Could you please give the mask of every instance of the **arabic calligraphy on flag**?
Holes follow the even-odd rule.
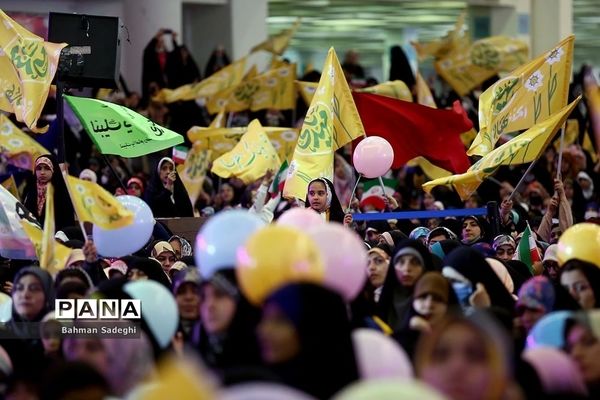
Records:
[[[64,96],[93,141],[103,154],[112,154],[124,157],[137,157],[175,146],[183,142],[185,138],[177,133],[161,126],[149,119],[123,106],[95,99],[71,96]]]

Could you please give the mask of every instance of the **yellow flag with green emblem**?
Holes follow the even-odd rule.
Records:
[[[370,93],[395,98],[401,100],[412,102],[413,98],[412,94],[407,86],[403,81],[397,80],[385,82],[371,87],[355,90],[358,92]],[[297,88],[306,104],[311,104],[313,98],[319,83],[299,81],[296,81]]]
[[[211,171],[215,174],[223,178],[236,177],[243,181],[245,184],[249,184],[261,178],[269,170],[275,171],[279,169],[281,162],[277,153],[259,121],[255,118],[248,126],[248,130],[241,138],[234,148],[214,161]]]
[[[543,121],[560,110],[567,104],[573,54],[574,36],[571,35],[559,43],[552,49],[514,71],[498,81],[484,92],[479,99],[479,119],[480,131],[466,154],[484,156],[493,150],[498,138],[503,134],[529,128]]]
[[[355,139],[365,135],[364,128],[342,69],[334,49],[332,47],[328,53],[318,87],[306,115],[289,168],[283,193],[284,197],[302,199],[306,197],[307,188],[310,181],[319,177],[326,177],[333,182],[333,171],[334,151]]]
[[[356,90],[357,92],[370,93],[384,96],[398,99],[400,100],[412,102],[413,101],[413,97],[411,92],[407,85],[402,81],[398,80],[385,82],[374,86]]]
[[[116,229],[132,224],[134,216],[132,212],[124,207],[117,199],[99,185],[95,183],[70,176],[65,176],[65,180],[68,186],[69,193],[76,213],[80,222],[86,221],[90,222],[104,229]]]
[[[22,227],[34,246],[41,268],[46,269],[49,273],[54,274],[63,269],[71,253],[71,249],[61,244],[56,242],[55,235],[54,188],[50,182],[46,190],[46,202],[44,226],[42,231],[38,226],[31,223],[24,219],[21,220]]]
[[[209,113],[213,114],[224,108],[226,111],[235,112],[246,110],[256,111],[269,108],[274,109],[293,109],[296,105],[296,93],[294,87],[296,68],[296,64],[290,64],[276,69],[270,70],[264,73],[245,80],[235,87],[227,89],[212,96],[206,105]]]
[[[203,98],[207,99],[216,94],[228,88],[235,87],[243,80],[247,57],[243,57],[199,82],[184,85],[174,89],[161,89],[152,100],[166,103],[170,103],[178,101],[189,101]]]
[[[539,158],[553,138],[557,131],[564,123],[581,98],[581,96],[570,104],[544,121],[537,124],[518,136],[495,149],[483,157],[469,168],[466,173],[438,179],[425,183],[422,187],[426,192],[430,192],[433,187],[440,185],[453,186],[462,200],[466,200],[479,186],[485,178],[495,173],[500,166],[517,165],[531,162]]]
[[[211,149],[211,161],[233,149],[244,134],[248,131],[248,127],[219,128],[205,127],[192,127],[187,133],[188,139],[200,149],[207,150]],[[281,159],[289,159],[294,151],[298,135],[298,130],[293,128],[279,127],[262,127]]]
[[[202,149],[200,145],[194,144],[188,153],[183,165],[177,165],[177,171],[187,192],[193,206],[199,197],[211,159],[211,151],[206,149]]]
[[[47,131],[48,127],[37,128],[37,123],[49,93],[50,86],[57,69],[58,61],[61,50],[68,44],[64,43],[58,44],[46,42],[40,37],[28,31],[19,25],[0,9],[0,109],[9,112],[15,113],[18,121],[23,122],[34,132],[41,133]]]
[[[511,71],[528,61],[528,45],[523,41],[502,36],[493,36],[476,41],[469,47],[460,47],[435,62],[435,70],[460,96],[464,96],[488,79],[500,72],[506,72]]]
[[[33,170],[35,159],[41,155],[50,153],[44,147],[12,123],[7,116],[0,114],[0,153],[4,154],[7,158],[9,163],[23,169]]]

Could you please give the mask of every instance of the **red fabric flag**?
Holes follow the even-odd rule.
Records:
[[[353,92],[353,97],[365,129],[367,136],[380,136],[387,140],[392,146],[394,150],[394,162],[391,168],[398,168],[417,156],[422,156],[426,158],[432,163],[455,174],[464,173],[471,166],[465,148],[460,138],[460,134],[472,129],[473,125],[458,101],[454,103],[452,110],[435,109],[422,105],[373,94]]]

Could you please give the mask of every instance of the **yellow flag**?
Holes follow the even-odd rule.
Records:
[[[330,48],[319,84],[304,121],[289,168],[283,195],[288,198],[305,199],[308,184],[311,180],[321,176],[333,181],[333,171],[334,151],[355,139],[365,135],[365,131],[340,64],[334,49]]]
[[[54,259],[55,231],[54,193],[53,185],[50,182],[47,186],[46,196],[45,215],[42,240],[41,253],[39,257],[40,265],[42,268],[49,269]]]
[[[301,20],[297,19],[294,23],[291,28],[284,30],[277,35],[273,36],[253,47],[250,52],[251,53],[261,50],[267,51],[273,53],[277,55],[281,55],[285,51],[288,46],[291,39],[299,27]]]
[[[537,124],[518,136],[495,149],[483,157],[469,168],[466,173],[434,180],[426,183],[421,187],[428,192],[434,187],[440,185],[453,186],[464,201],[475,191],[485,178],[495,173],[500,166],[524,164],[536,160],[546,148],[559,128],[563,125],[569,115],[581,98],[581,96],[570,104],[544,121]]]
[[[271,60],[270,69],[277,69],[285,66],[289,64],[288,62],[283,60],[282,58],[274,54]]]
[[[586,130],[584,134],[582,145],[582,149],[588,152],[590,155],[592,161],[595,165],[598,161],[598,154],[592,143],[589,132],[586,128]]]
[[[461,96],[467,95],[472,90],[488,79],[500,72],[511,71],[528,61],[528,45],[522,41],[501,36],[493,36],[475,42],[469,47],[459,48],[435,62],[435,68],[439,75]]]
[[[403,81],[397,80],[385,82],[371,87],[355,90],[358,92],[370,93],[411,102],[413,101],[413,97],[408,87]],[[297,88],[306,104],[310,104],[311,103],[317,88],[319,84],[312,82],[296,81]]]
[[[212,96],[206,105],[208,111],[212,114],[217,112],[224,107],[226,111],[235,112],[249,109],[253,111],[270,108],[275,109],[293,109],[296,105],[296,94],[294,88],[294,84],[296,68],[296,64],[290,64],[274,70],[271,70],[247,80],[245,80],[235,87],[226,89]]]
[[[572,144],[577,142],[579,137],[579,121],[576,119],[569,119],[566,121],[566,125],[564,137],[564,145],[563,143],[564,148]],[[558,136],[553,144],[556,151],[560,151],[560,136]]]
[[[11,164],[23,169],[33,170],[35,159],[41,155],[50,153],[45,148],[36,141],[13,124],[4,114],[0,114],[0,152],[5,154]]]
[[[192,148],[189,152],[183,165],[177,165],[177,171],[185,187],[193,206],[196,203],[202,187],[211,159],[211,150],[201,149],[201,146],[194,144]]]
[[[259,121],[255,118],[248,126],[248,130],[232,150],[214,161],[211,171],[222,178],[227,178],[234,176],[242,180],[245,184],[249,184],[261,178],[269,170],[277,171],[281,164],[280,159]]]
[[[115,229],[130,225],[133,221],[133,213],[125,208],[117,199],[99,185],[95,183],[70,176],[66,176],[66,181],[74,208],[80,221],[85,221],[90,222],[104,229]]]
[[[187,133],[188,139],[202,150],[212,150],[211,155],[211,161],[226,153],[234,148],[241,138],[247,131],[249,127],[216,128],[192,127]],[[289,160],[294,150],[298,136],[298,130],[293,128],[279,127],[263,127],[273,146],[276,150],[280,158]]]
[[[462,12],[459,16],[452,30],[447,32],[447,34],[442,38],[426,43],[420,43],[416,42],[412,43],[417,53],[419,60],[422,60],[430,56],[431,56],[437,59],[443,57],[461,47],[467,48],[470,44],[470,38],[464,28],[466,13]]]
[[[508,76],[501,79],[484,92],[479,99],[479,119],[480,131],[466,154],[484,156],[493,150],[498,138],[503,134],[528,128],[543,121],[550,116],[563,108],[567,103],[569,85],[573,55],[574,36],[571,35],[562,41],[554,48],[514,71]]]
[[[243,80],[247,57],[243,57],[199,82],[191,84],[184,85],[175,89],[161,89],[153,99],[160,102],[171,103],[177,101],[188,101],[203,98],[208,98],[225,89],[236,86]]]
[[[416,77],[417,103],[433,108],[437,108],[433,96],[429,87],[419,72],[417,72]]]
[[[60,52],[67,44],[63,43],[59,44],[47,42],[22,27],[0,9],[0,109],[15,113],[18,121],[23,122],[34,132],[41,133],[47,131],[48,127],[37,128],[37,123],[48,95],[52,79],[56,73]]]
[[[371,87],[356,90],[359,92],[369,93],[395,98],[401,100],[412,102],[413,98],[412,94],[407,86],[404,82],[399,80],[385,82]]]
[[[209,128],[223,128],[226,126],[225,111],[226,110],[222,109],[219,112],[211,122],[209,126]]]
[[[1,185],[5,188],[18,200],[20,199],[18,188],[15,180],[13,175],[10,175],[7,179],[2,182]]]
[[[318,86],[318,83],[314,82],[296,81],[296,87],[304,101],[309,106]]]
[[[64,268],[71,253],[71,249],[55,241],[53,236],[52,238],[46,237],[46,221],[52,218],[46,218],[45,225],[43,230],[38,226],[29,222],[25,219],[21,219],[21,224],[25,233],[34,246],[37,256],[40,261],[40,266],[53,275],[57,273]],[[51,238],[54,241],[49,245],[53,248],[51,256],[46,252],[49,250],[44,250],[44,241],[48,242]]]
[[[452,173],[433,164],[423,157],[419,156],[407,162],[407,166],[419,166],[427,177],[430,179],[437,179],[447,177],[453,174]]]

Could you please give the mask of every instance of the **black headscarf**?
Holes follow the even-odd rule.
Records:
[[[331,195],[331,200],[329,206],[329,221],[333,221],[337,222],[342,223],[345,215],[340,202],[335,191],[334,187],[332,182],[326,178],[321,177],[315,179],[310,182],[307,188],[308,189],[312,183],[317,181],[321,182],[325,184],[328,196]],[[308,200],[308,194],[305,203],[306,207],[310,209],[310,204]]]
[[[472,283],[474,291],[477,283],[483,284],[491,300],[492,306],[500,307],[512,313],[515,306],[515,301],[489,264],[480,252],[468,246],[462,246],[449,253],[444,260],[444,265],[452,267]]]
[[[155,218],[189,217],[193,217],[193,208],[187,192],[178,174],[175,174],[176,178],[173,184],[173,193],[165,188],[160,178],[160,167],[165,162],[171,162],[175,168],[174,160],[164,157],[159,163],[157,167],[153,172],[148,189],[144,193],[145,200],[151,209]]]
[[[402,285],[397,278],[394,265],[399,253],[409,247],[417,251],[423,260],[424,264],[423,273],[434,270],[434,264],[431,255],[425,246],[420,241],[408,239],[401,242],[396,248],[390,262],[380,298],[377,307],[377,315],[384,321],[394,330],[399,329],[406,314],[410,308],[410,301],[414,287],[409,288]]]
[[[50,154],[38,156],[37,160],[41,158],[45,158],[49,159],[53,167],[53,173],[50,182],[54,189],[54,195],[55,227],[57,231],[67,227],[75,225],[74,209],[70,198],[58,163],[54,155]],[[23,204],[35,217],[42,226],[44,223],[46,206],[44,205],[42,212],[38,214],[37,199],[38,199],[37,190],[37,181],[35,169],[33,175],[28,181],[27,186],[25,190]]]
[[[408,59],[401,46],[396,45],[390,48],[391,61],[389,79],[390,81],[399,80],[403,81],[407,85],[410,91],[415,85],[416,81],[409,62]]]
[[[343,388],[359,378],[351,335],[351,329],[345,304],[339,295],[318,285],[304,283],[285,286],[274,293],[266,300],[266,305],[275,304],[295,327],[300,343],[300,353],[295,359],[282,365],[271,366],[286,384],[299,389],[319,399],[328,399]]]
[[[147,275],[150,280],[153,280],[158,282],[165,286],[170,292],[171,284],[169,278],[163,270],[161,265],[158,261],[147,258],[135,256],[126,256],[121,259],[126,263],[128,268],[127,272],[133,269],[137,269],[143,272]]]
[[[238,370],[250,367],[255,367],[260,364],[260,357],[256,335],[256,328],[260,319],[260,310],[250,304],[240,291],[234,269],[225,269],[215,272],[210,280],[202,283],[202,285],[211,284],[218,288],[232,298],[236,304],[236,310],[227,332],[217,337],[208,334],[200,322],[195,325],[192,336],[192,343],[199,352],[204,362],[211,368],[221,375],[223,380],[229,380],[229,376],[236,375]]]

